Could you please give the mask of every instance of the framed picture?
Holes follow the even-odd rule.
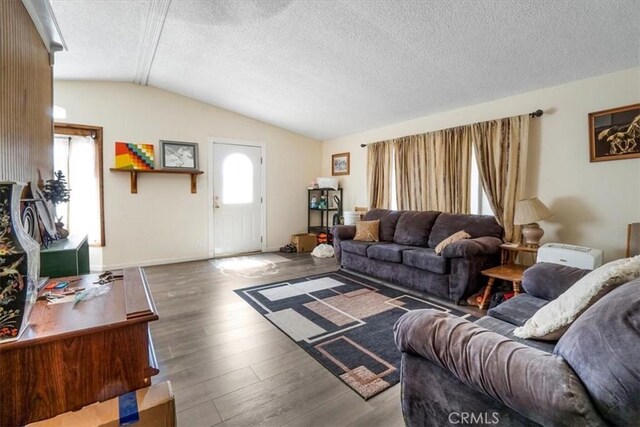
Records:
[[[161,156],[161,164],[163,169],[186,169],[191,170],[198,169],[198,144],[194,143],[171,141],[164,141],[160,140]]]
[[[624,159],[631,158],[640,158],[640,103],[628,106],[595,112],[589,114],[590,154],[590,161],[593,162]]]
[[[350,153],[341,153],[332,155],[332,176],[343,175],[349,175],[350,171]]]

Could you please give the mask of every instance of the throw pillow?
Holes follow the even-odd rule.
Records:
[[[577,318],[588,308],[613,289],[634,279],[640,277],[640,256],[617,260],[606,264],[591,272],[582,278],[557,298],[540,309],[522,326],[514,330],[514,336],[525,339],[558,340]]]
[[[446,238],[437,245],[435,249],[436,254],[440,255],[443,250],[450,244],[457,241],[470,238],[470,234],[464,231],[459,231]]]
[[[372,241],[379,242],[379,232],[380,220],[373,220],[371,221],[356,221],[356,234],[353,240],[362,241]]]

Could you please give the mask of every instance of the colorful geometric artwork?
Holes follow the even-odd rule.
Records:
[[[150,170],[154,170],[154,146],[151,144],[137,144],[121,142],[115,142],[115,154],[116,156],[115,167],[119,169]]]

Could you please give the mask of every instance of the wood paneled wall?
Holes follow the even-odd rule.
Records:
[[[53,161],[53,122],[52,115],[53,97],[52,68],[49,61],[49,53],[24,6],[20,0],[0,0],[0,180],[13,180],[21,182],[36,181],[39,168],[45,181],[52,175]]]

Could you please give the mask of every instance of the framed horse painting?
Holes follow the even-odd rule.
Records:
[[[640,104],[636,104],[627,106],[600,111],[589,114],[590,152],[590,161],[593,162],[624,159],[631,158],[640,158]]]

